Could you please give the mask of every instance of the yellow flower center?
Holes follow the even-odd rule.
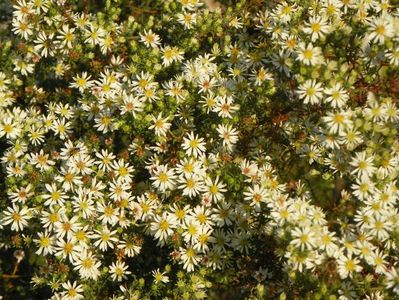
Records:
[[[160,223],[159,228],[164,231],[168,230],[169,228],[169,224],[167,220],[162,220]]]
[[[314,87],[311,87],[307,88],[306,92],[307,96],[314,96],[316,92],[316,89]]]
[[[359,190],[364,193],[368,191],[369,189],[369,185],[366,183],[364,183],[360,185]]]
[[[22,219],[20,214],[15,212],[13,213],[11,218],[16,222],[22,221],[20,220]]]
[[[190,235],[195,235],[198,231],[196,226],[195,225],[191,225],[187,228],[189,229],[187,230]]]
[[[190,189],[194,188],[195,184],[195,181],[192,179],[188,179],[186,184],[189,189]]]
[[[326,245],[330,243],[331,241],[331,237],[328,235],[324,235],[322,238],[322,243]]]
[[[187,163],[186,165],[185,163],[184,170],[189,173],[193,172],[193,165],[189,163]]]
[[[115,270],[115,274],[118,276],[122,276],[123,274],[123,270],[119,267],[118,266]]]
[[[203,224],[207,221],[207,216],[204,214],[202,213],[198,215],[197,218],[200,223]]]
[[[191,140],[189,144],[191,148],[197,148],[199,145],[199,141],[195,139],[193,140]]]
[[[302,234],[300,237],[300,239],[301,243],[305,243],[308,242],[309,238],[310,237],[306,234]]]
[[[67,242],[64,246],[64,251],[65,253],[70,254],[72,252],[73,248],[73,244],[69,242]]]
[[[182,220],[184,219],[186,214],[184,210],[183,209],[179,209],[177,210],[176,210],[175,214],[178,219]]]
[[[384,225],[384,223],[380,221],[377,221],[375,224],[375,229],[378,230],[378,231],[383,229]]]
[[[50,239],[47,237],[42,237],[40,240],[40,245],[43,247],[48,247],[50,244]]]
[[[309,60],[313,58],[313,51],[311,50],[307,50],[309,49],[305,50],[303,53],[303,57],[304,55],[305,59]]]
[[[104,214],[108,217],[112,216],[114,212],[114,210],[111,206],[107,206],[104,210]]]
[[[314,23],[311,25],[311,29],[312,31],[317,33],[320,32],[321,29],[321,25],[318,23]]]
[[[56,201],[60,200],[61,196],[61,193],[59,191],[55,191],[51,193],[51,199],[55,201]]]
[[[353,260],[348,260],[345,265],[347,270],[350,272],[354,271],[356,266]]]
[[[76,81],[76,83],[79,87],[83,87],[85,86],[87,82],[86,79],[82,78],[78,78]]]
[[[380,35],[384,35],[386,30],[385,27],[386,26],[380,25],[378,26],[377,26],[375,31]]]
[[[337,124],[341,124],[343,123],[345,119],[343,115],[339,114],[335,114],[337,115],[334,115],[334,122]]]
[[[8,134],[10,134],[13,130],[13,128],[11,124],[7,124],[3,125],[3,130]]]
[[[195,256],[195,253],[193,249],[192,248],[188,248],[190,249],[187,249],[186,253],[187,257],[191,258]]]
[[[81,241],[85,239],[86,235],[86,233],[82,230],[80,230],[76,232],[75,236],[78,241]]]
[[[216,185],[212,185],[210,188],[210,193],[214,195],[217,193],[218,193],[218,187]]]
[[[159,181],[163,182],[163,183],[168,181],[168,176],[165,172],[161,172],[159,175]]]
[[[87,258],[83,260],[82,263],[83,268],[88,269],[92,267],[93,265],[93,260],[91,258]]]
[[[103,233],[101,236],[102,241],[109,241],[110,237],[111,236],[107,233]]]
[[[68,291],[68,296],[72,297],[76,297],[77,296],[77,292],[74,288],[70,288]]]
[[[124,176],[128,175],[128,169],[125,167],[123,166],[119,168],[118,171],[118,172],[121,177],[126,177]]]

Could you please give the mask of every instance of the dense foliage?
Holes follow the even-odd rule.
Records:
[[[397,180],[399,167],[398,112],[399,78],[399,10],[397,0],[326,0],[248,1],[150,0],[141,1],[117,0],[2,0],[0,6],[0,292],[4,299],[338,299],[399,299],[399,193]]]

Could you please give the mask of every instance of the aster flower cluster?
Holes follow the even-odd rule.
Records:
[[[151,299],[162,296],[166,299],[201,299],[218,292],[225,286],[236,285],[227,296],[254,299],[395,299],[399,294],[398,128],[399,10],[387,0],[255,1],[221,1],[216,9],[199,0],[155,1],[148,7],[141,1],[13,0],[6,42],[0,42],[0,148],[1,155],[0,214],[0,251],[17,250],[27,254],[31,265],[30,284],[36,289],[51,291],[50,299]],[[25,258],[18,253],[13,274],[5,278],[12,282]]]

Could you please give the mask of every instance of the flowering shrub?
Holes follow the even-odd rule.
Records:
[[[222,1],[211,4],[195,0],[135,1],[17,0],[0,3],[0,149],[1,153],[0,208],[1,295],[10,299],[203,299],[397,299],[399,294],[398,128],[399,62],[399,13],[397,0],[352,0]]]

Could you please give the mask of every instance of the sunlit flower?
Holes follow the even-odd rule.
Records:
[[[144,32],[142,33],[140,33],[140,41],[142,42],[148,47],[156,48],[157,47],[160,45],[160,36],[152,32],[151,28],[149,31],[144,30]]]
[[[81,278],[86,279],[90,279],[97,280],[100,275],[99,266],[100,268],[101,264],[96,258],[91,251],[83,250],[80,255],[78,260],[73,263],[74,267],[75,265],[75,270],[79,271]]]
[[[158,269],[152,271],[152,274],[154,278],[154,282],[157,284],[164,283],[168,283],[169,281],[169,277],[165,275],[165,272],[160,272],[160,270]]]
[[[83,293],[83,289],[82,285],[80,285],[75,281],[71,283],[69,280],[68,282],[64,282],[61,287],[65,290],[62,293],[62,295],[63,299],[68,300],[77,300],[82,299],[85,297],[81,294]]]
[[[13,202],[12,207],[8,207],[6,211],[3,212],[3,216],[0,223],[2,225],[6,225],[11,224],[11,230],[16,231],[22,231],[28,224],[28,220],[32,217],[31,212],[29,208],[25,206],[22,207],[22,209],[14,203]]]
[[[307,46],[305,43],[300,43],[298,47],[297,54],[297,59],[305,65],[309,65],[311,66],[319,64],[323,62],[322,54],[321,49],[320,47],[314,47],[310,42]]]
[[[168,189],[172,189],[175,183],[175,178],[176,178],[174,170],[167,167],[167,165],[157,165],[155,173],[153,177],[151,177],[151,180],[153,180],[153,186],[154,186],[162,191],[166,191]]]
[[[385,16],[381,16],[383,17],[373,19],[369,22],[370,28],[369,39],[379,43],[379,44],[383,44],[384,43],[386,38],[388,38],[392,37],[394,33],[394,29],[392,24],[392,20],[389,17]]]
[[[310,103],[311,104],[319,104],[323,95],[322,92],[323,92],[323,88],[321,83],[316,81],[317,80],[307,80],[307,81],[299,86],[298,89],[297,93],[302,100],[303,98],[303,103],[306,104]]]
[[[171,125],[171,123],[167,122],[169,118],[170,117],[162,118],[162,113],[161,113],[156,117],[154,116],[152,120],[154,124],[149,127],[149,129],[153,129],[155,130],[155,134],[159,136],[165,136]]]
[[[197,157],[204,152],[206,148],[205,147],[204,139],[203,138],[199,138],[192,132],[188,133],[188,137],[184,137],[183,144],[182,146],[184,150],[186,150],[187,155],[192,155],[195,157]]]
[[[115,262],[108,268],[110,269],[111,277],[113,280],[122,281],[122,279],[126,278],[127,274],[128,275],[132,273],[126,269],[128,269],[128,267],[123,261],[119,261],[119,260]]]

